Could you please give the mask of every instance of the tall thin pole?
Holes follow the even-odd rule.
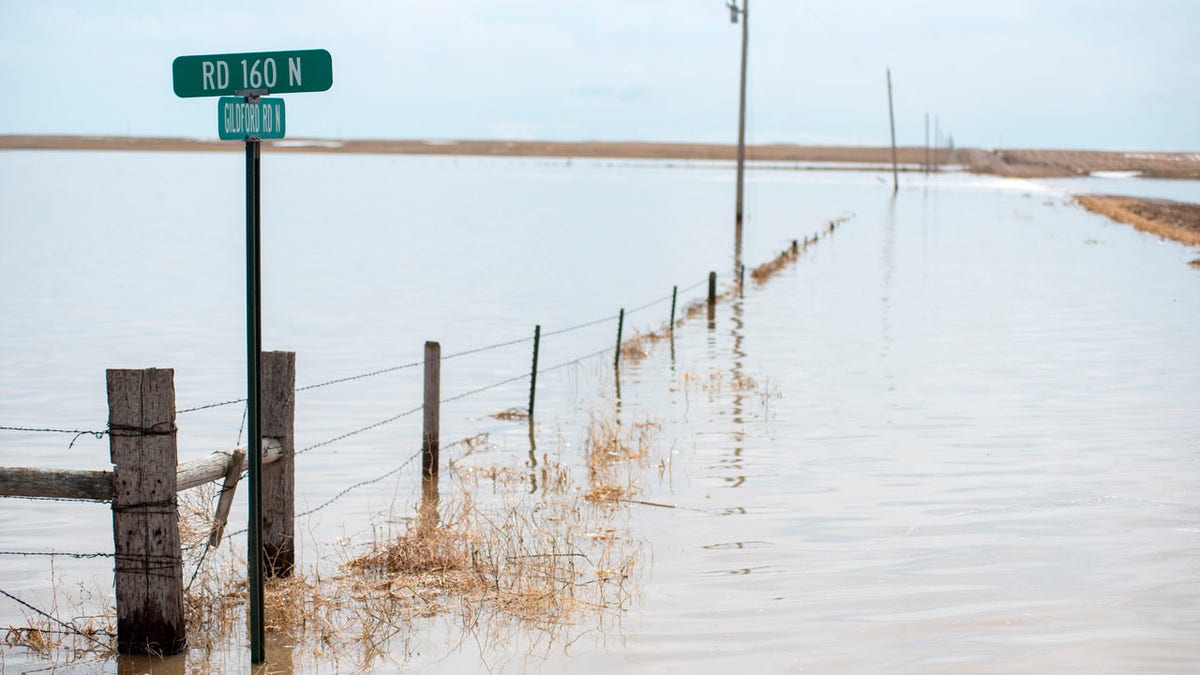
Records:
[[[249,619],[252,665],[265,662],[264,604],[262,570],[262,460],[260,387],[261,375],[261,321],[260,224],[261,208],[260,193],[260,176],[261,140],[251,137],[245,143],[246,177],[246,220],[247,394],[249,477],[248,487],[249,493],[248,537]]]
[[[940,157],[938,153],[938,149],[940,142],[940,120],[939,116],[935,115],[934,120],[934,144],[933,148],[934,166],[934,172],[940,172]]]
[[[925,139],[924,148],[924,173],[928,175],[930,162],[929,151],[929,113],[926,111],[924,118],[924,135]]]
[[[743,5],[740,11],[742,18],[742,40],[739,107],[739,118],[737,164],[736,224],[739,230],[743,222],[745,142],[746,90],[748,47],[748,6],[749,0],[742,0]]]
[[[887,86],[888,98],[889,118],[891,137],[891,146],[892,154],[893,174],[894,192],[898,192],[898,179],[897,156],[893,107],[892,90],[892,86],[890,72],[890,67],[887,70]]]

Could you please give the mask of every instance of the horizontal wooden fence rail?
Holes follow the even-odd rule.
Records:
[[[66,470],[19,467],[0,467],[0,496],[87,500],[103,502],[113,501],[113,472],[100,470]],[[239,474],[247,470],[247,460],[244,445],[228,450],[216,451],[203,457],[179,464],[176,473],[176,491],[181,492],[224,478],[235,456],[241,456],[236,467]],[[263,463],[265,465],[278,461],[282,456],[282,445],[277,438],[263,438]]]

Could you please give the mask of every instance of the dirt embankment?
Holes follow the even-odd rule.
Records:
[[[969,149],[960,151],[959,157],[965,168],[971,172],[1013,177],[1065,177],[1086,175],[1098,171],[1134,171],[1148,177],[1187,179],[1200,179],[1200,153],[1145,153],[1069,150],[990,150]]]
[[[692,160],[735,160],[737,146],[729,144],[641,142],[570,142],[471,140],[399,140],[371,139],[349,140],[291,139],[263,143],[272,152],[451,155],[466,156],[512,156]],[[1030,150],[926,149],[922,147],[905,146],[897,148],[897,160],[911,169],[926,164],[959,165],[972,172],[1012,177],[1081,176],[1096,171],[1129,171],[1152,177],[1200,179],[1200,153],[1135,153],[1065,150]],[[188,138],[26,135],[0,135],[0,150],[15,149],[210,151],[241,151],[241,143]],[[746,156],[751,160],[789,162],[830,162],[851,164],[890,165],[891,147],[849,146],[806,146],[785,144],[749,145]]]
[[[396,140],[374,139],[351,140],[288,139],[281,141],[263,141],[264,146],[272,152],[330,152],[335,153],[497,156],[574,157],[697,160],[736,160],[736,146],[728,144],[639,142],[574,142],[463,140]],[[159,137],[58,136],[41,135],[0,135],[0,149],[31,149],[160,151],[241,151],[241,143],[211,140]],[[891,164],[891,147],[873,147],[803,146],[783,144],[749,146],[746,157],[760,161],[829,162]],[[899,163],[918,164],[924,162],[925,148],[903,147],[896,149]],[[943,164],[951,161],[951,152],[943,152]]]
[[[1106,216],[1116,221],[1131,224],[1138,229],[1187,244],[1200,246],[1200,204],[1185,203],[1168,200],[1106,195],[1080,195],[1075,198],[1089,210]]]

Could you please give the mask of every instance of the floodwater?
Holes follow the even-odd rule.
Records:
[[[807,235],[822,234],[793,266],[687,321],[614,380],[609,353],[539,376],[535,443],[576,468],[587,429],[598,416],[652,427],[650,461],[636,471],[638,493],[611,518],[639,553],[627,598],[616,611],[571,616],[566,630],[544,638],[529,628],[498,636],[448,619],[420,621],[368,668],[420,672],[881,672],[1194,672],[1200,668],[1200,420],[1200,272],[1186,264],[1198,251],[1105,220],[1072,204],[1063,182],[906,174],[894,198],[888,172],[751,171],[741,259],[751,268]],[[423,341],[438,340],[447,354],[582,324],[657,301],[628,315],[625,332],[657,328],[668,317],[671,286],[683,287],[680,304],[700,298],[710,269],[727,289],[735,266],[731,172],[725,164],[267,154],[263,161],[264,347],[296,351],[300,386],[421,360]],[[173,367],[180,409],[239,398],[244,386],[242,158],[240,154],[0,152],[0,426],[97,430],[106,424],[105,367]],[[308,452],[297,459],[297,512],[310,509],[400,465],[419,446],[420,416],[412,415]],[[420,405],[419,367],[298,393],[296,447],[336,437]],[[350,492],[298,523],[301,567],[329,571],[328,546],[360,546],[388,513],[407,512],[420,493],[415,465]],[[110,512],[105,505],[4,499],[0,552],[112,552]],[[111,602],[111,560],[0,555],[0,589],[44,609]],[[527,382],[519,380],[444,405],[442,442],[488,432],[487,452],[458,458],[463,466],[530,468],[528,426],[488,415],[527,403]],[[107,469],[107,439],[0,430],[0,465]],[[531,344],[525,342],[444,361],[442,395],[448,397],[528,372]],[[179,416],[181,459],[232,446],[240,436],[242,407],[230,404]],[[540,364],[555,365],[615,344],[614,319],[542,340]],[[354,659],[274,645],[271,660],[305,672],[353,668]],[[18,671],[54,661],[4,646],[3,665]],[[0,626],[27,623],[22,607],[0,597]],[[227,664],[249,662],[240,635],[226,650]],[[118,671],[116,661],[84,662],[75,669]],[[1114,180],[1112,193],[1139,189],[1135,179]],[[1196,182],[1182,182],[1171,194],[1197,194]],[[850,217],[829,234],[827,220]]]

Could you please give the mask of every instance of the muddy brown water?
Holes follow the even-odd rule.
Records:
[[[1196,252],[1086,213],[1053,184],[953,175],[909,179],[893,200],[885,173],[753,171],[742,259],[753,266],[840,216],[853,217],[778,275],[686,323],[621,372],[619,397],[607,355],[540,376],[535,443],[577,470],[591,417],[656,425],[648,460],[634,471],[638,500],[615,511],[610,525],[635,543],[640,561],[620,609],[578,615],[551,633],[497,621],[468,629],[451,613],[420,621],[368,666],[382,672],[724,672],[734,668],[765,672],[1193,672],[1200,667],[1200,420],[1199,275],[1185,264]],[[300,385],[418,360],[424,339],[440,340],[446,353],[582,323],[656,300],[717,270],[724,285],[734,267],[728,166],[586,161],[287,155],[264,159],[264,330],[267,348],[297,350]],[[103,429],[105,367],[175,367],[180,407],[240,397],[242,358],[240,160],[200,154],[0,153],[0,303],[0,425]],[[411,417],[310,452],[297,460],[298,511],[318,506],[349,486],[393,469],[417,447],[420,417]],[[297,445],[303,448],[419,404],[419,368],[298,394]],[[329,547],[361,544],[386,514],[405,513],[421,494],[414,466],[390,479],[355,490],[301,522],[301,566],[320,570]],[[0,551],[111,552],[110,513],[99,505],[3,500]],[[41,607],[111,602],[111,561],[0,555],[0,588]],[[519,381],[448,404],[442,411],[445,440],[489,432],[489,449],[459,460],[463,466],[511,467],[521,482],[530,469],[528,427],[488,415],[527,402]],[[104,469],[107,443],[88,437],[2,432],[0,464]],[[442,392],[451,395],[526,372],[528,343],[446,361]],[[180,416],[180,453],[185,458],[236,443],[242,410],[228,406]],[[613,344],[615,321],[544,339],[541,364],[555,365]],[[272,663],[302,672],[358,668],[355,655],[322,653],[273,641]],[[662,302],[630,314],[627,332],[658,326],[670,307]],[[53,663],[4,646],[3,667],[19,671]],[[235,638],[215,662],[235,667],[249,658]],[[21,608],[3,598],[0,626],[25,622]],[[64,666],[67,672],[118,671],[109,660]],[[156,669],[203,669],[195,653]]]

